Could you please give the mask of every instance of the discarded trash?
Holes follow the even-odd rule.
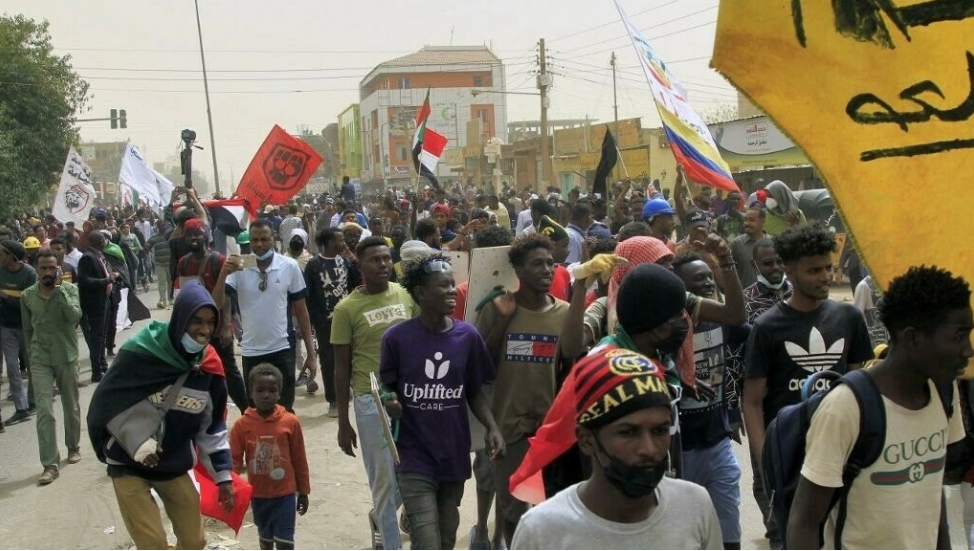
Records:
[[[114,534],[115,530],[115,526],[108,526],[110,527],[106,527],[103,531],[103,533],[107,535]]]

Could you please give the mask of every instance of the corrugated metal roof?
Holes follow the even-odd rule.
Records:
[[[398,67],[418,66],[422,65],[483,64],[498,64],[502,61],[485,46],[426,46],[417,52],[381,63],[375,69]]]

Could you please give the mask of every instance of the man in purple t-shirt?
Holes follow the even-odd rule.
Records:
[[[495,377],[495,367],[484,341],[474,326],[451,318],[457,295],[452,268],[444,256],[430,255],[403,262],[403,284],[420,308],[419,316],[390,328],[383,337],[380,355],[380,377],[384,386],[392,392],[385,405],[391,417],[399,420],[398,448],[402,462],[396,467],[403,504],[410,521],[412,547],[418,549],[453,549],[459,524],[459,508],[465,481],[471,477],[470,453],[471,439],[466,404],[487,430],[487,448],[495,460],[504,454],[505,445],[481,386]]]

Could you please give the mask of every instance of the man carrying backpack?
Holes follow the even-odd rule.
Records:
[[[752,457],[756,465],[762,465],[762,451],[767,427],[782,408],[800,402],[802,385],[808,377],[818,372],[830,370],[842,374],[858,368],[873,356],[868,333],[862,313],[852,305],[829,300],[832,266],[832,252],[836,246],[834,235],[825,227],[817,225],[804,225],[789,229],[774,238],[775,249],[785,265],[785,272],[793,290],[791,298],[777,304],[755,320],[746,347],[746,370],[743,394],[743,414]],[[768,536],[772,548],[779,548],[782,542],[776,526],[768,522]]]
[[[867,371],[882,399],[872,401],[878,411],[866,413],[850,385],[839,385],[822,399],[812,418],[806,441],[806,452],[785,535],[790,549],[820,548],[820,528],[823,524],[826,545],[852,549],[950,549],[942,488],[948,445],[964,437],[960,415],[950,415],[957,407],[955,398],[948,406],[940,396],[958,395],[949,391],[974,354],[969,338],[973,327],[969,283],[937,267],[915,267],[892,281],[880,307],[880,317],[891,335],[888,357]],[[862,430],[885,439],[869,462],[864,461],[859,475],[850,479],[846,468],[860,448],[854,450]],[[844,495],[839,507],[834,507],[837,492]],[[880,431],[873,427],[877,419],[884,421]]]

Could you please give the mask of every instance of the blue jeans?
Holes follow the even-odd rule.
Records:
[[[22,329],[17,328],[3,327],[0,336],[0,343],[7,367],[7,373],[11,392],[16,411],[27,411],[29,407],[27,390],[24,384],[24,378],[21,373],[21,368],[27,366],[21,366],[20,355],[25,346],[25,338]]]
[[[464,482],[450,482],[438,481],[423,475],[412,473],[400,473],[398,477],[400,490],[411,528],[410,539],[410,549],[454,549],[456,541],[456,536],[460,521],[459,508],[464,492]]]
[[[380,416],[371,393],[354,397],[353,404],[358,435],[358,441],[365,468],[367,472],[375,510],[384,549],[400,549],[402,545],[396,512],[401,503],[401,499],[391,454],[387,447]]]
[[[740,488],[741,470],[733,451],[730,438],[726,438],[716,444],[707,448],[683,451],[684,479],[702,486],[707,489],[716,510],[721,527],[722,536],[725,543],[739,543],[741,539],[740,509]]]
[[[296,494],[292,494],[275,498],[252,498],[251,505],[254,519],[262,549],[272,549],[276,543],[277,549],[293,549],[296,523]]]

